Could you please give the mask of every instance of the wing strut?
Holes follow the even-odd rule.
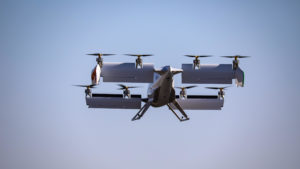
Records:
[[[179,120],[180,121],[182,122],[183,121],[189,120],[189,117],[187,115],[175,99],[172,103],[167,104],[167,105],[169,108],[173,113]],[[176,112],[174,111],[170,105],[170,104],[174,104],[175,107],[180,111],[183,116],[180,118]]]
[[[137,120],[138,120],[143,116],[150,106],[150,102],[147,102],[138,112],[132,119],[132,121]]]

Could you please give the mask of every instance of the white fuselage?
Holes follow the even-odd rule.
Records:
[[[159,73],[159,74],[155,72],[154,75],[154,80],[152,85],[151,83],[148,89],[148,98],[151,103],[151,106],[156,107],[164,106],[165,105],[171,102],[175,99],[175,92],[173,84],[173,74],[170,66],[165,66]]]

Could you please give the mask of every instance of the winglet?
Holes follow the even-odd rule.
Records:
[[[156,69],[153,71],[161,75],[168,71],[171,71],[173,75],[180,73],[181,73],[184,71],[181,69],[170,67],[168,65],[168,67],[166,70],[165,67],[158,69]]]
[[[184,72],[183,71],[182,69],[175,68],[171,68],[171,70],[174,75],[180,73]]]

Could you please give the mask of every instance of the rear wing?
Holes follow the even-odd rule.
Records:
[[[176,100],[181,107],[185,110],[221,110],[224,104],[224,99],[221,99],[220,97],[213,95],[189,95],[188,94],[187,99],[180,99],[178,95],[176,95]],[[173,109],[177,109],[176,108],[172,103],[171,106]]]
[[[152,83],[153,81],[154,65],[150,63],[145,63],[143,64],[143,68],[138,68],[138,70],[135,66],[135,63],[126,63],[104,62],[101,71],[101,77],[103,77],[103,82],[125,82],[146,83]]]
[[[182,64],[183,73],[182,74],[182,83],[203,84],[232,84],[232,80],[235,79],[236,81],[236,85],[239,86],[243,87],[244,85],[244,73],[238,66],[235,70],[232,68],[232,64],[226,64],[206,65],[200,65],[200,69],[194,69],[192,64]]]
[[[141,107],[141,95],[131,95],[131,98],[123,98],[123,95],[121,94],[92,94],[92,97],[86,97],[86,104],[87,104],[89,108],[100,108],[119,109],[140,109]]]

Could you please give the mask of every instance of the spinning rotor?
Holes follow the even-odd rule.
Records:
[[[227,86],[225,87],[207,87],[205,88],[210,89],[219,90],[218,95],[220,98],[224,98],[225,94],[224,90],[229,87],[231,86]]]
[[[74,86],[81,87],[85,87],[86,88],[85,91],[86,96],[88,96],[92,97],[91,88],[94,88],[96,86],[94,85],[72,85]]]
[[[110,54],[96,53],[91,53],[93,54],[88,54],[86,55],[99,56],[96,58],[97,64],[100,64],[98,65],[102,68],[103,63],[103,59],[102,56],[107,56],[116,55],[114,54]]]
[[[128,86],[121,84],[117,84],[122,88],[117,89],[119,90],[123,90],[123,98],[127,98],[125,97],[130,98],[131,98],[131,96],[129,88],[139,88],[136,86]]]
[[[236,70],[239,65],[239,61],[238,58],[247,58],[251,56],[243,56],[239,55],[235,55],[233,56],[223,56],[221,57],[230,58],[234,58],[233,63],[233,69]]]
[[[207,57],[211,57],[211,55],[186,55],[184,56],[190,57],[194,57],[195,59],[193,61],[193,67],[195,70],[196,66],[199,70],[200,68],[200,62],[199,58]]]
[[[193,88],[198,86],[187,86],[185,87],[174,87],[180,89],[181,89],[179,97],[181,98],[179,99],[187,99],[187,94],[186,89],[188,89]]]
[[[137,57],[136,62],[136,68],[141,67],[139,68],[143,68],[143,62],[141,57],[153,56],[152,55],[152,54],[124,54],[128,56],[133,56]]]

